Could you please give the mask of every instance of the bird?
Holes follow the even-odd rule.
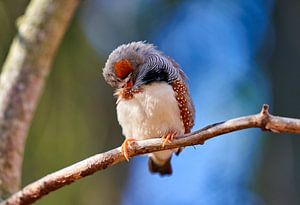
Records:
[[[122,133],[125,137],[122,147],[122,153],[128,162],[129,161],[128,148],[133,141],[155,138],[162,138],[164,147],[167,143],[171,143],[174,138],[191,132],[192,127],[194,126],[195,110],[190,94],[185,73],[177,63],[173,59],[157,49],[153,44],[142,41],[138,41],[121,45],[111,52],[102,70],[105,81],[115,90],[113,95],[117,98],[116,103],[117,118],[119,123],[122,128]],[[172,175],[172,171],[171,160],[173,153],[179,154],[183,148],[176,149],[160,151],[149,154],[148,165],[149,171],[154,174],[156,173],[162,176]]]

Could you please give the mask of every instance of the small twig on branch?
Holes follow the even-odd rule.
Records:
[[[250,128],[260,128],[267,131],[276,132],[295,133],[300,134],[300,120],[296,119],[274,116],[268,113],[268,105],[263,105],[261,112],[257,114],[238,118],[219,123],[214,124],[197,131],[184,136],[176,137],[173,142],[162,147],[162,140],[159,138],[133,142],[129,148],[128,152],[130,157],[163,150],[202,144],[209,139],[220,135],[235,131]],[[120,147],[119,147],[112,150],[99,154],[93,156],[75,164],[48,175],[33,183],[28,185],[18,192],[14,194],[2,203],[7,205],[14,204],[30,204],[47,194],[75,181],[111,166],[125,160]]]

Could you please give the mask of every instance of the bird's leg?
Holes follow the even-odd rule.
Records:
[[[164,135],[162,136],[163,142],[162,148],[163,147],[164,147],[167,142],[171,143],[174,139],[177,133],[172,131],[171,131],[169,132],[168,132]]]
[[[127,161],[129,161],[128,148],[128,147],[130,143],[130,142],[137,141],[133,138],[126,138],[123,143],[121,147],[122,149],[122,153]]]

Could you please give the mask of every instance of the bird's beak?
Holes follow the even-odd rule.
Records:
[[[133,83],[132,80],[128,81],[123,87],[124,88],[129,88],[129,89],[133,87]]]
[[[133,83],[132,80],[129,80],[127,83],[122,86],[122,88],[117,90],[114,95],[118,97],[117,98],[116,104],[118,104],[122,98],[124,91],[125,93],[127,89],[127,91],[129,90],[133,87]]]

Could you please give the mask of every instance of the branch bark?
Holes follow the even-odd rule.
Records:
[[[25,15],[18,20],[19,27],[18,33],[14,39],[5,63],[4,64],[0,78],[0,176],[0,200],[7,197],[18,190],[20,186],[21,176],[21,171],[24,147],[28,129],[46,78],[48,74],[51,63],[59,44],[73,14],[80,0],[32,0],[27,8]]]
[[[169,143],[162,147],[162,140],[158,138],[154,139],[133,142],[129,148],[129,155],[131,157],[144,154],[163,150],[202,144],[207,140],[230,132],[250,128],[260,128],[263,130],[277,133],[282,132],[300,134],[300,119],[280,117],[269,114],[268,105],[264,105],[260,113],[253,115],[238,118],[210,125],[202,129],[184,136],[176,137],[172,143]],[[5,201],[0,205],[7,205],[16,204],[25,205],[30,204],[47,194],[84,177],[92,174],[97,171],[102,170],[121,162],[125,160],[125,159],[121,152],[121,146],[112,150],[99,154],[95,155],[75,164],[55,172],[44,177],[33,183],[28,185]]]

